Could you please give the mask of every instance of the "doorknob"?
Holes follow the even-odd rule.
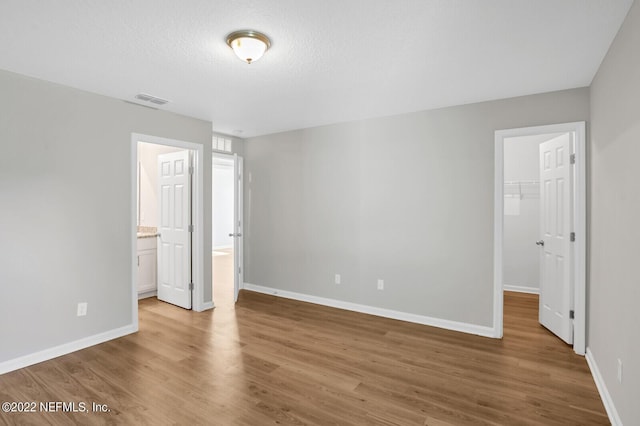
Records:
[[[536,245],[543,246],[544,246],[545,242],[544,244],[544,240],[538,240],[537,242],[536,240]]]

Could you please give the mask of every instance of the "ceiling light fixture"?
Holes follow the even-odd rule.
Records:
[[[265,35],[256,31],[250,30],[243,30],[239,31],[235,31],[227,36],[227,43],[233,50],[237,57],[249,64],[256,61],[261,58],[266,51],[270,48],[271,44],[269,38]]]

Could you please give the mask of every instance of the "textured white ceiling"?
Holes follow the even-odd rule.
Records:
[[[160,108],[211,121],[215,131],[246,137],[332,123],[589,85],[633,0],[190,0],[75,0],[55,1],[33,0],[0,0],[0,68],[129,101],[140,91],[172,101]],[[250,65],[239,61],[225,43],[226,34],[239,29],[253,29],[266,33],[274,44],[260,61]]]

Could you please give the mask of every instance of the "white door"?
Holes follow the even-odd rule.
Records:
[[[539,319],[540,323],[566,342],[572,345],[573,339],[573,321],[569,313],[573,309],[572,266],[572,250],[570,238],[572,229],[572,196],[573,190],[571,158],[573,143],[573,133],[567,133],[540,145],[540,179],[541,191],[540,214],[540,240],[536,243],[540,246],[541,256],[540,294],[539,305]]]
[[[237,302],[240,287],[243,282],[243,158],[234,153],[234,168],[235,174],[234,197],[234,232],[229,235],[234,237],[234,301]]]
[[[191,233],[189,229],[191,222],[191,191],[189,151],[185,150],[158,156],[158,171],[159,227],[158,231],[160,235],[158,247],[158,286],[157,295],[158,299],[188,309],[192,307],[191,282]]]

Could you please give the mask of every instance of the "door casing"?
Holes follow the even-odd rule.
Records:
[[[574,253],[573,275],[574,279],[574,338],[573,349],[577,354],[584,355],[586,347],[586,253],[587,241],[586,218],[586,122],[573,122],[551,125],[499,130],[495,132],[494,193],[494,281],[493,338],[503,338],[503,311],[504,307],[503,292],[503,286],[504,188],[504,139],[513,137],[555,133],[575,132],[575,152],[576,160],[574,169],[573,222],[573,230],[576,234]]]
[[[233,161],[234,185],[234,227],[231,231],[235,234],[244,232],[243,202],[244,196],[243,185],[244,187],[243,176],[244,166],[242,157],[236,154],[229,154],[214,152],[212,155],[212,163],[215,162],[215,158],[224,158]],[[238,294],[239,290],[243,288],[243,247],[243,236],[238,237],[234,237],[234,266],[233,270],[234,278],[234,301],[237,301]],[[216,210],[212,204],[212,213]],[[214,287],[216,282],[212,282]],[[212,170],[215,166],[216,165],[212,165]]]
[[[237,302],[238,298],[239,290],[243,288],[244,278],[244,219],[243,215],[244,209],[243,205],[244,195],[244,166],[243,157],[234,154],[234,225],[236,236],[234,239],[234,302]]]

